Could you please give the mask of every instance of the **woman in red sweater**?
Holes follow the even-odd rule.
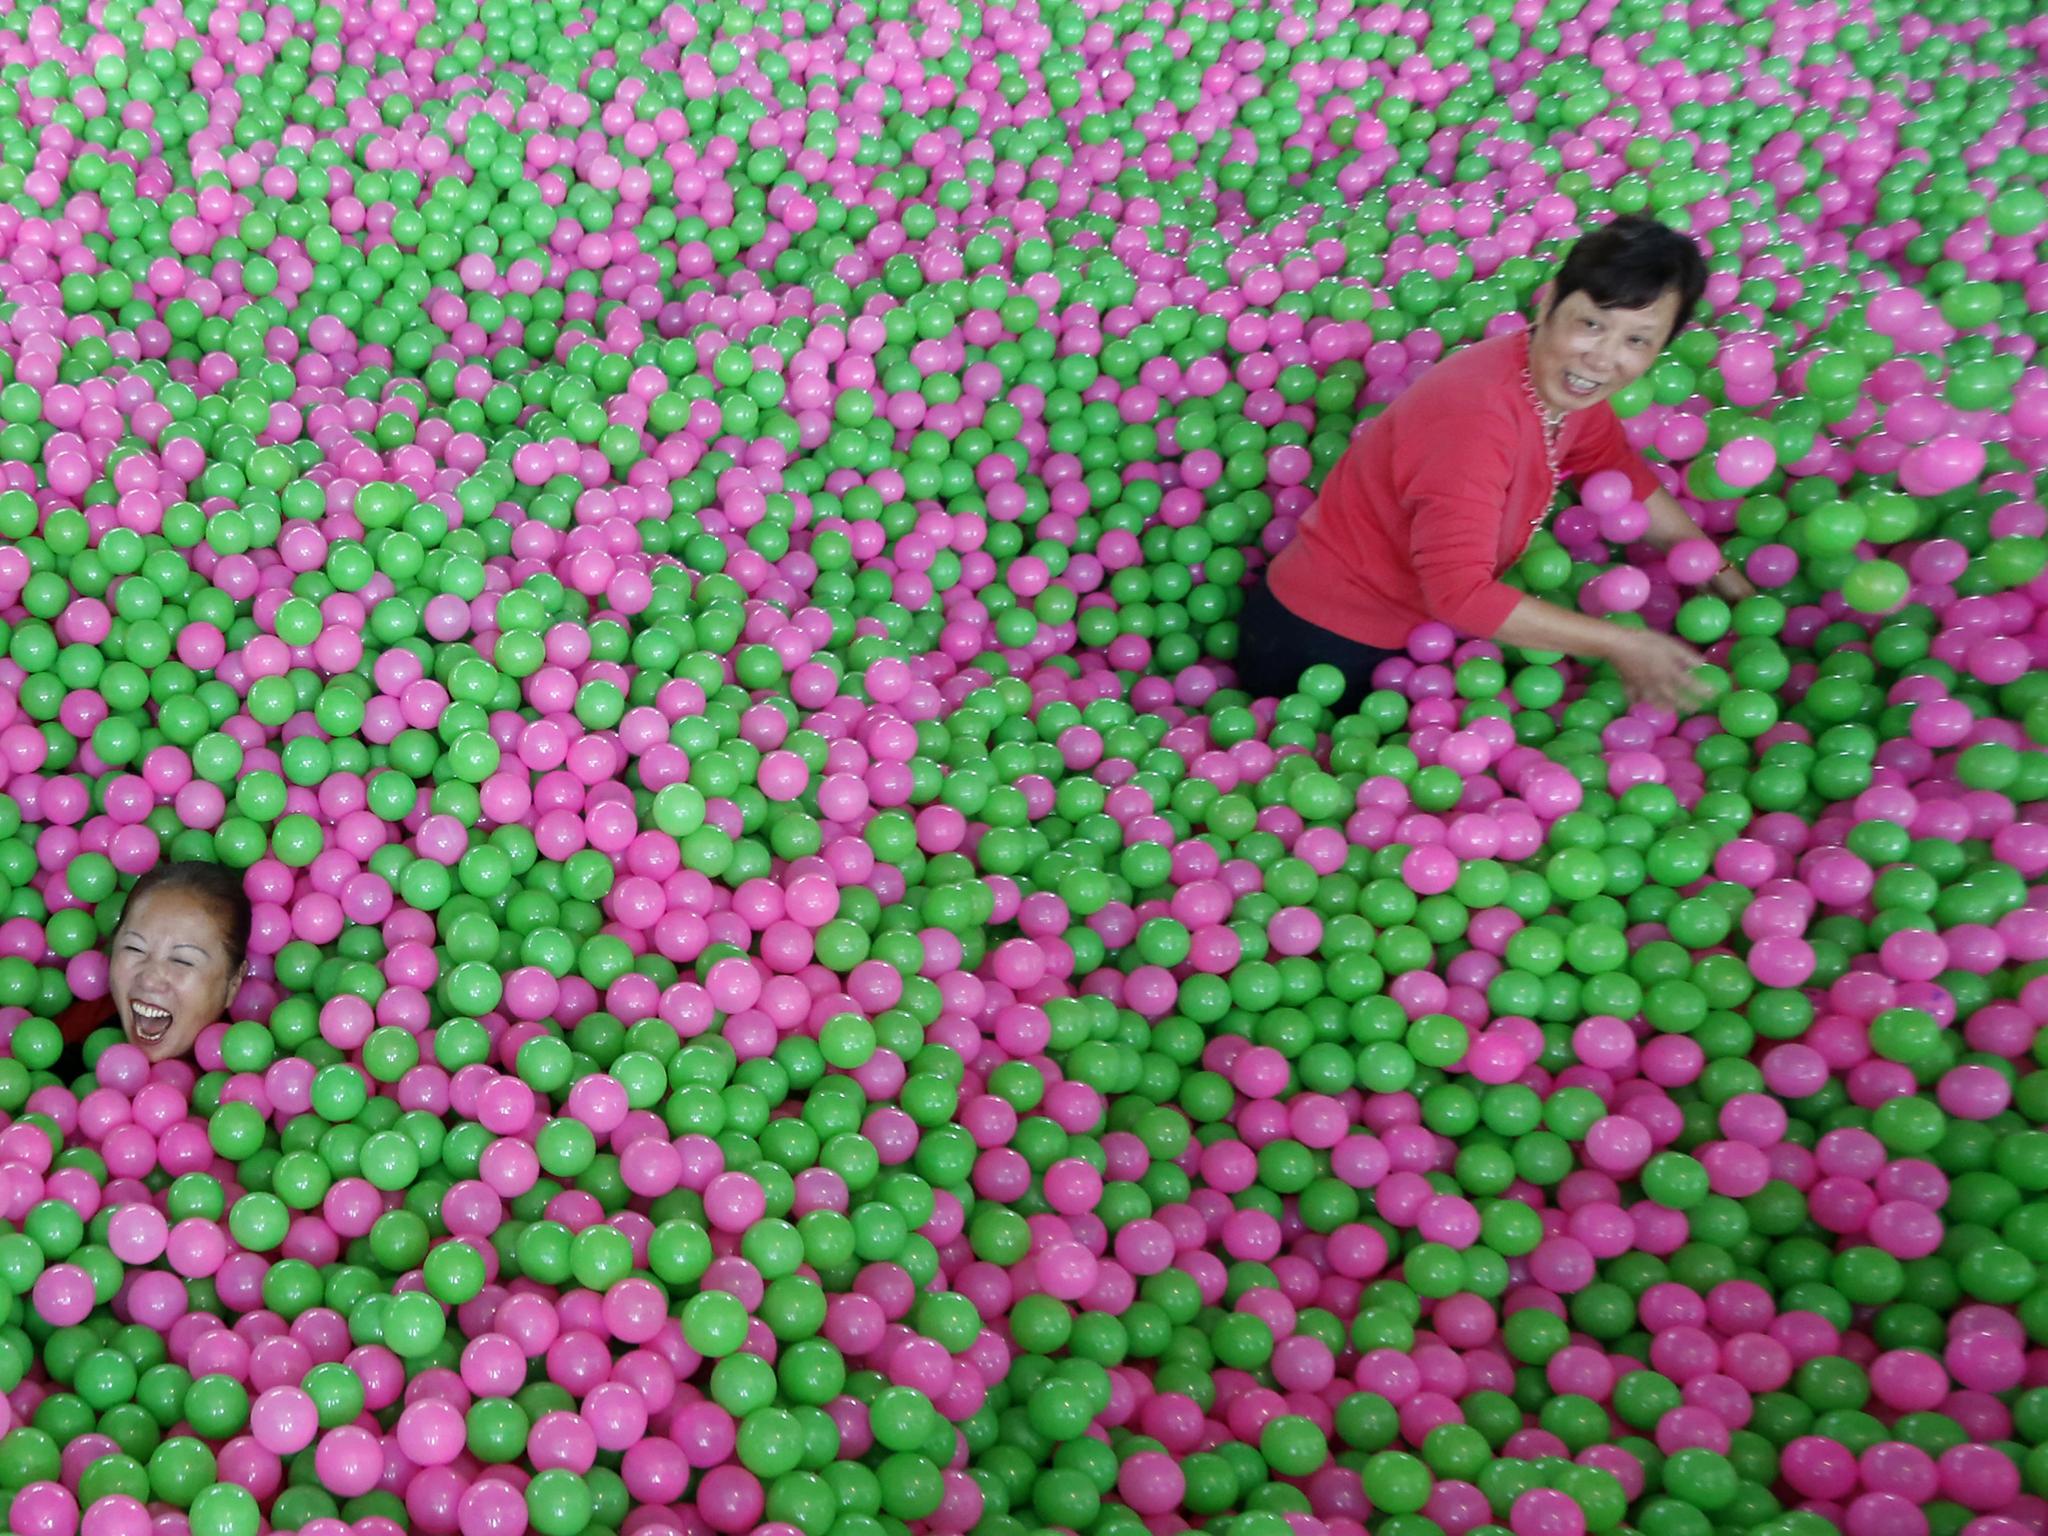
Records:
[[[1240,620],[1239,677],[1256,694],[1285,695],[1311,664],[1332,663],[1348,677],[1343,709],[1355,707],[1379,661],[1401,652],[1416,625],[1435,619],[1468,636],[1610,662],[1637,700],[1681,708],[1700,701],[1699,654],[1670,636],[1592,618],[1511,589],[1499,578],[1521,555],[1550,509],[1559,479],[1611,468],[1625,473],[1649,512],[1648,542],[1661,549],[1703,533],[1629,445],[1608,399],[1643,375],[1684,324],[1705,290],[1705,264],[1691,239],[1651,219],[1630,216],[1613,221],[1576,242],[1553,281],[1538,293],[1535,325],[1463,348],[1394,400],[1337,462],[1292,541],[1275,557]],[[1708,585],[1733,600],[1753,591],[1738,571],[1725,565]]]

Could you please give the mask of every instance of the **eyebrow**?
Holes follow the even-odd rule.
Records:
[[[204,955],[212,953],[209,947],[198,943],[187,941],[176,941],[169,946],[174,950],[188,950]],[[131,930],[118,935],[121,941],[127,943],[137,943],[147,947],[148,941],[144,936]]]

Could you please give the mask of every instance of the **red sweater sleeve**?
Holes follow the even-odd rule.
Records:
[[[103,997],[98,999],[81,999],[76,1001],[57,1018],[56,1022],[67,1044],[82,1043],[91,1033],[114,1020],[116,1011],[110,998]]]
[[[1450,419],[1437,424],[1438,443],[1412,458],[1399,490],[1410,517],[1410,552],[1422,606],[1432,618],[1474,638],[1491,637],[1520,601],[1521,595],[1495,577],[1511,469],[1508,444],[1494,423],[1475,413]]]
[[[1628,476],[1634,496],[1640,501],[1663,487],[1641,456],[1629,442],[1619,419],[1610,406],[1603,402],[1589,409],[1588,419],[1560,464],[1562,474],[1577,479],[1607,469],[1619,470]]]

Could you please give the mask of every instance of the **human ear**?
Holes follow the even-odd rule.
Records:
[[[224,994],[218,1012],[223,1019],[247,978],[249,968],[246,961],[227,978]]]

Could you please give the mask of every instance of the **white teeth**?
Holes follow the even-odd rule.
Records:
[[[147,1039],[158,1039],[166,1033],[172,1021],[172,1015],[169,1011],[150,1004],[131,1001],[130,1012],[133,1017],[137,1034]]]
[[[1568,372],[1565,376],[1568,387],[1579,393],[1586,393],[1594,391],[1600,387],[1597,382]]]

